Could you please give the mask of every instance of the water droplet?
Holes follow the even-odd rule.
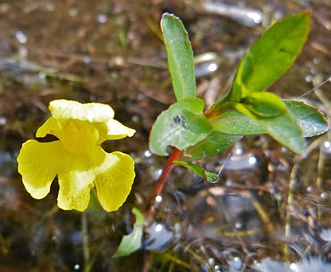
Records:
[[[100,13],[102,14],[98,14],[97,19],[97,20],[99,23],[103,23],[107,22],[108,18],[107,15]]]
[[[229,265],[233,267],[235,269],[240,269],[242,266],[242,261],[240,257],[236,256],[233,258],[228,260]]]
[[[161,203],[163,199],[162,196],[158,195],[160,196],[156,196],[155,200],[157,203]]]
[[[161,224],[157,224],[155,227],[155,231],[157,232],[161,232],[163,228],[163,225]]]
[[[55,10],[55,4],[51,2],[47,2],[45,5],[45,8],[49,11],[51,12]]]
[[[28,53],[27,47],[23,46],[20,46],[18,49],[18,55],[20,55],[22,57],[27,57]]]
[[[75,7],[71,7],[70,9],[69,7],[68,14],[73,17],[77,16],[78,12],[78,9]]]
[[[244,6],[239,6],[227,4],[223,3],[219,1],[205,1],[203,5],[203,7],[206,11],[211,13],[218,14],[228,17],[237,22],[247,26],[254,26],[261,23],[263,19],[263,13],[261,10],[249,8]]]
[[[255,155],[251,154],[237,155],[236,153],[240,153],[243,152],[242,149],[237,149],[233,152],[235,152],[236,155],[232,155],[226,162],[224,165],[224,169],[231,170],[238,170],[249,169],[255,167],[258,161]]]
[[[91,61],[91,57],[89,55],[85,55],[83,58],[84,63],[89,64]]]
[[[221,266],[219,265],[215,265],[214,269],[215,269],[216,272],[218,272],[222,271],[221,268]]]
[[[309,83],[313,81],[313,76],[311,75],[307,75],[305,78],[306,82],[310,82]]]
[[[38,77],[39,75],[39,79],[43,81],[44,80],[45,80],[47,75],[46,74],[45,72],[39,72]]]
[[[307,188],[307,192],[312,193],[314,189],[313,186],[308,186]]]
[[[0,116],[0,125],[5,125],[7,122],[7,118],[3,116]]]
[[[131,119],[132,119],[133,122],[137,122],[141,120],[140,119],[139,115],[132,115]]]
[[[297,264],[295,263],[291,263],[290,268],[292,271],[299,271],[298,268]]]
[[[16,39],[22,44],[26,44],[27,42],[27,36],[23,33],[25,32],[19,31],[18,30],[15,34]]]
[[[195,73],[196,77],[199,77],[206,76],[213,73],[214,72],[219,68],[219,60],[217,54],[210,52],[209,52],[196,56],[194,60],[195,64]]]
[[[239,230],[243,228],[243,224],[240,222],[236,222],[235,224],[235,228]]]
[[[331,141],[327,141],[329,140],[325,141],[320,145],[320,147],[321,151],[327,154],[331,154]]]
[[[161,175],[162,171],[162,169],[155,169],[157,170],[152,171],[151,175],[152,175],[153,180],[158,180]]]
[[[234,154],[238,155],[242,155],[244,152],[244,150],[240,147],[238,147],[234,149]]]
[[[328,193],[326,192],[322,192],[321,195],[320,195],[322,199],[327,199],[328,197]]]
[[[215,263],[215,259],[213,258],[209,258],[208,262],[210,265],[214,265]]]
[[[257,162],[257,158],[254,156],[253,156],[248,159],[248,163],[251,165],[255,165]]]
[[[147,159],[148,158],[152,156],[152,154],[150,150],[146,150],[144,153],[144,155]]]
[[[75,272],[76,271],[80,270],[80,265],[79,264],[75,264],[74,267]]]

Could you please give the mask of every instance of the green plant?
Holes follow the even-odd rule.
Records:
[[[308,36],[310,27],[310,13],[302,12],[288,17],[275,24],[249,48],[240,63],[231,86],[226,93],[214,104],[208,109],[204,111],[204,101],[196,97],[195,75],[192,51],[187,33],[180,19],[173,15],[166,13],[162,15],[161,26],[167,53],[168,65],[177,102],[172,105],[160,114],[154,124],[150,136],[150,150],[157,155],[167,156],[169,147],[174,147],[158,183],[154,191],[152,199],[161,193],[164,182],[172,169],[176,165],[181,165],[193,171],[198,175],[212,182],[217,181],[217,174],[206,171],[199,165],[191,161],[213,156],[228,148],[245,135],[260,134],[268,134],[280,143],[300,155],[304,152],[306,143],[304,138],[314,136],[325,132],[328,127],[323,115],[316,108],[298,100],[282,100],[279,96],[265,90],[282,76],[292,65],[299,54]]]

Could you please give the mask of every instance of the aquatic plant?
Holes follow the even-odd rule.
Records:
[[[24,186],[34,199],[42,199],[49,193],[52,182],[57,175],[59,184],[58,205],[63,210],[75,209],[83,212],[88,206],[90,195],[90,191],[95,185],[98,198],[103,208],[107,211],[115,211],[123,204],[131,190],[132,184],[135,176],[133,159],[128,155],[117,151],[107,154],[100,145],[104,141],[134,136],[135,130],[127,127],[114,119],[114,110],[108,105],[97,103],[82,104],[76,101],[62,100],[52,100],[48,106],[52,116],[37,130],[36,137],[42,138],[49,134],[55,136],[57,140],[49,142],[40,142],[36,140],[29,140],[23,144],[17,159],[19,172],[22,176]]]

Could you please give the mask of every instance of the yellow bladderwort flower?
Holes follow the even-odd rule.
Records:
[[[37,130],[36,137],[42,138],[49,134],[56,136],[58,140],[50,142],[39,142],[35,140],[29,140],[23,144],[17,159],[19,172],[22,176],[24,186],[34,199],[42,199],[49,193],[52,182],[57,175],[59,184],[58,205],[63,210],[75,209],[83,212],[88,206],[91,188],[96,187],[97,196],[103,208],[107,211],[115,211],[124,203],[131,190],[132,184],[135,176],[133,159],[128,155],[121,152],[106,153],[99,145],[104,141],[134,136],[135,130],[129,128],[114,119],[114,111],[110,106],[98,103],[92,103],[82,104],[76,101],[62,100],[55,100],[50,102],[49,109],[52,116]]]

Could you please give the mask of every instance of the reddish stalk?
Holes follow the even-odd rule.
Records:
[[[147,211],[146,222],[149,223],[154,210],[154,206],[156,203],[156,197],[160,195],[161,195],[163,189],[167,178],[171,172],[175,165],[173,162],[178,159],[182,151],[176,148],[175,147],[162,171],[161,175],[154,188],[151,194],[151,196],[148,204]]]

